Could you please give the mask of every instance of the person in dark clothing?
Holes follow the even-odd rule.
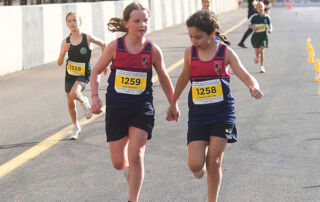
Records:
[[[249,20],[251,16],[256,13],[255,4],[256,6],[257,2],[256,0],[248,0],[248,18]],[[246,32],[244,34],[241,40],[238,44],[241,48],[247,48],[244,44],[245,41],[250,35],[253,31],[253,29],[249,28],[248,28]]]

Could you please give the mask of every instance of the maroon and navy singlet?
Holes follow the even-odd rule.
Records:
[[[234,99],[230,90],[230,73],[225,66],[225,53],[227,49],[226,45],[219,43],[217,46],[217,51],[215,56],[210,61],[201,61],[198,55],[198,51],[196,47],[192,46],[191,54],[190,75],[191,88],[190,89],[188,98],[189,114],[189,120],[188,122],[189,126],[204,125],[222,122],[235,123],[235,118]]]
[[[153,104],[152,88],[152,50],[153,44],[150,40],[146,40],[145,45],[142,51],[137,54],[133,54],[129,53],[125,45],[125,36],[117,39],[116,57],[111,66],[111,73],[108,80],[109,85],[107,89],[106,98],[106,103],[107,107],[117,108],[124,107],[132,107],[138,105],[144,105]]]

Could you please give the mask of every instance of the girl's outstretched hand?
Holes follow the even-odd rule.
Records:
[[[258,88],[250,86],[250,88],[249,86],[251,96],[256,99],[260,99],[263,95],[262,91]]]
[[[167,115],[166,119],[167,121],[171,121],[175,120],[177,122],[179,118],[180,114],[180,112],[177,106],[170,106],[167,111]]]

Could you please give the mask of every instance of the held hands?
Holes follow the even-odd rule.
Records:
[[[92,95],[91,98],[92,102],[91,107],[91,112],[94,114],[98,114],[102,113],[101,106],[102,108],[102,103],[98,95],[96,94],[97,95]]]
[[[177,105],[172,106],[171,104],[167,111],[167,115],[166,119],[167,121],[171,121],[175,120],[177,123],[180,115],[180,113],[179,109]]]
[[[256,99],[260,99],[263,95],[263,94],[259,88],[254,87],[250,86],[249,88],[251,96]]]

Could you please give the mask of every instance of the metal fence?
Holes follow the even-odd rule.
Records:
[[[67,3],[84,2],[91,2],[108,1],[120,1],[118,0],[0,0],[0,6],[17,6],[22,5],[20,6],[27,5],[31,5],[48,4]]]

